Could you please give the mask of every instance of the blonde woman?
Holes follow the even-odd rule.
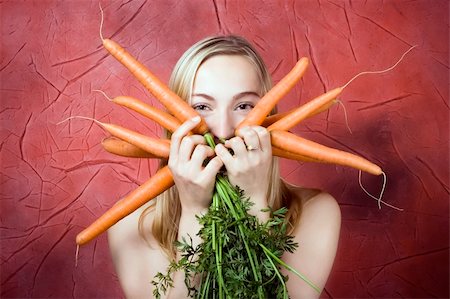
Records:
[[[168,164],[174,177],[175,186],[147,205],[138,210],[118,223],[108,231],[109,246],[120,283],[127,298],[151,298],[153,289],[150,282],[158,272],[166,273],[169,262],[178,256],[173,242],[185,236],[196,236],[200,226],[195,216],[205,213],[211,202],[216,173],[224,166],[231,183],[240,187],[253,203],[250,213],[265,222],[270,215],[260,210],[267,207],[275,209],[285,206],[290,210],[287,216],[290,226],[290,232],[301,246],[293,253],[283,254],[283,261],[305,274],[318,288],[323,289],[331,270],[336,253],[340,229],[340,209],[334,198],[328,194],[315,190],[302,188],[288,184],[280,178],[277,158],[272,158],[270,136],[264,127],[254,126],[243,128],[238,136],[234,136],[234,129],[259,100],[271,87],[270,76],[261,58],[250,44],[244,38],[233,36],[217,36],[200,41],[187,50],[175,66],[169,85],[171,89],[187,101],[204,118],[213,136],[228,140],[223,144],[218,145],[214,151],[206,145],[203,136],[187,134],[198,124],[198,119],[189,120],[173,133]],[[287,285],[290,298],[318,298],[319,294],[295,275],[290,275]],[[177,272],[174,276],[174,287],[167,292],[166,298],[186,298],[187,292],[184,281],[184,273]],[[197,237],[194,244],[202,241]]]

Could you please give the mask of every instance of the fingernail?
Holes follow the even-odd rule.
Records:
[[[223,145],[221,144],[217,144],[215,148],[217,149],[215,150],[222,151],[223,149]]]
[[[199,122],[201,118],[199,117],[201,116],[196,116],[192,118],[191,121],[195,123]]]

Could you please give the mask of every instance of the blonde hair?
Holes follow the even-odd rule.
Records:
[[[261,57],[247,40],[238,36],[216,36],[201,40],[186,51],[181,57],[175,66],[169,82],[169,87],[185,101],[189,101],[191,96],[195,77],[198,70],[202,63],[212,56],[221,55],[239,55],[245,57],[253,64],[261,82],[260,96],[268,92],[272,85],[271,77]],[[153,237],[159,244],[163,250],[170,258],[174,259],[176,255],[176,248],[174,244],[178,236],[178,229],[181,212],[181,206],[175,185],[154,200],[152,205],[142,212],[139,222],[139,230],[142,237],[148,240],[144,224],[144,218],[151,212],[153,212],[153,220],[151,230]],[[286,220],[291,224],[291,228],[294,228],[298,220],[301,208],[299,199],[291,202],[291,197],[285,182],[280,177],[278,159],[274,157],[272,161],[270,173],[271,177],[270,183],[267,187],[268,201],[270,207],[274,210],[278,209],[285,205],[289,210]],[[163,161],[161,165],[167,164],[167,161]]]

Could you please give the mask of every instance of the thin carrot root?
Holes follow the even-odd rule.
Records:
[[[100,125],[101,125],[103,124],[99,121],[93,118],[86,117],[82,116],[73,116],[69,117],[57,123],[57,125],[59,125],[69,120],[74,119],[84,119],[93,121]]]
[[[110,101],[112,102],[114,100],[108,96],[104,91],[95,89],[91,91],[98,92],[104,95],[104,97],[105,97]]]
[[[398,61],[392,66],[386,69],[378,71],[368,71],[362,72],[356,75],[351,79],[343,86],[342,85],[342,89],[346,88],[350,83],[360,76],[367,74],[381,74],[389,71],[395,68],[403,59],[410,51],[416,47],[418,46],[416,45],[414,45],[404,53]]]
[[[79,266],[78,265],[78,261],[79,251],[80,245],[77,244],[76,250],[75,261],[75,267]]]
[[[104,40],[102,32],[102,30],[104,19],[104,14],[103,10],[101,6],[101,4],[99,1],[99,6],[101,13],[101,17],[100,28],[99,33],[100,31],[100,37],[102,41]]]
[[[384,193],[387,181],[387,177],[385,173],[383,172],[382,171],[383,179],[383,183],[382,188],[378,197],[375,196],[371,194],[363,187],[361,180],[362,173],[360,169],[359,174],[359,184],[363,191],[370,197],[376,200],[377,200],[379,209],[381,209],[381,203],[382,203],[387,206],[400,211],[403,211],[403,209],[390,204],[382,200],[382,197]]]
[[[349,125],[348,118],[348,116],[346,108],[342,101],[338,100],[336,100],[336,103],[340,105],[341,106],[342,106],[344,113],[345,123],[347,128],[351,135],[352,134],[353,134],[351,129]]]

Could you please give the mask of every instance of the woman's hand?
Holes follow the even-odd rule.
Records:
[[[214,152],[209,146],[205,145],[204,137],[200,135],[188,135],[189,132],[199,124],[200,116],[184,122],[172,135],[169,160],[168,165],[173,175],[175,184],[178,190],[181,204],[183,212],[191,211],[196,214],[206,210],[209,206],[212,198],[216,174],[217,174],[223,164],[219,157],[214,157],[204,166],[204,161],[209,157],[213,156]]]
[[[267,199],[267,192],[270,179],[270,169],[272,158],[272,150],[270,136],[269,132],[263,127],[257,126],[251,126],[240,129],[239,135],[225,142],[225,146],[221,145],[216,146],[216,153],[221,159],[226,167],[229,179],[232,184],[239,186],[255,205],[254,210],[257,211],[268,206]],[[233,149],[232,155],[225,147]]]

